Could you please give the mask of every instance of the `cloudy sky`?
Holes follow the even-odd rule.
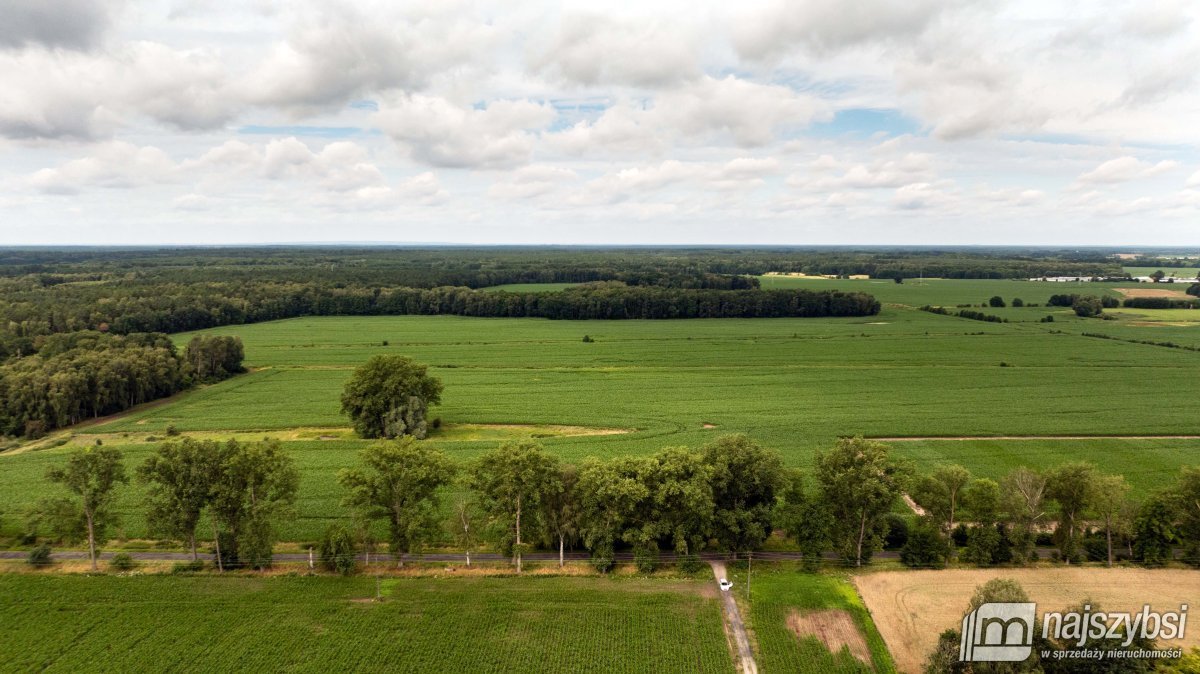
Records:
[[[330,0],[0,0],[0,244],[328,242],[862,244],[1200,244],[1200,4],[1192,0],[1083,1],[916,0],[755,0],[700,2],[334,2]]]

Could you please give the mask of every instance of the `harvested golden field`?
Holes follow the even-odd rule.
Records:
[[[1182,290],[1153,289],[1143,288],[1115,288],[1116,291],[1129,298],[1161,298],[1184,299],[1193,299]]]
[[[992,578],[1009,578],[1020,582],[1040,611],[1064,609],[1088,599],[1109,611],[1136,611],[1146,604],[1161,610],[1178,609],[1181,603],[1195,604],[1200,598],[1200,570],[1105,569],[1101,568],[1046,568],[1042,569],[979,569],[881,572],[856,576],[855,583],[899,669],[905,672],[917,672],[943,630],[959,627],[975,589]],[[1200,628],[1192,627],[1181,642],[1184,647],[1200,646]],[[1163,647],[1180,644],[1171,642],[1159,644]]]

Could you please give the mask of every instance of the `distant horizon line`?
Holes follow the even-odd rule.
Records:
[[[804,244],[678,243],[500,243],[345,241],[281,242],[169,243],[115,244],[77,243],[0,244],[0,250],[91,249],[126,250],[159,249],[298,248],[514,248],[663,249],[669,248],[716,249],[897,249],[924,250],[961,249],[1076,249],[1142,252],[1147,251],[1187,251],[1200,252],[1200,244],[1038,244],[1030,243],[1008,244],[983,243],[967,244],[924,244],[902,243],[859,244],[843,243]]]

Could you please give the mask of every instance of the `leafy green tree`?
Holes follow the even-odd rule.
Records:
[[[472,497],[465,495],[458,495],[455,500],[453,506],[453,513],[449,521],[449,527],[454,540],[465,552],[467,568],[471,566],[471,555],[478,545],[478,534],[475,515],[476,505]]]
[[[1102,521],[1105,531],[1107,551],[1107,566],[1112,567],[1114,560],[1114,534],[1119,534],[1128,527],[1124,525],[1125,516],[1129,511],[1128,494],[1130,487],[1124,477],[1120,475],[1101,475],[1096,478],[1095,493],[1093,501],[1093,508],[1095,513]]]
[[[1165,272],[1160,269],[1152,273],[1149,277],[1156,283],[1161,282],[1166,276]]]
[[[996,526],[1000,509],[1000,487],[995,481],[984,478],[973,480],[964,493],[964,504],[974,517],[976,525],[969,529],[965,556],[968,561],[983,566],[988,566],[996,563],[1001,543],[999,532]]]
[[[470,485],[480,496],[480,506],[491,520],[494,532],[502,544],[512,541],[512,550],[518,573],[522,571],[522,554],[527,544],[523,534],[523,528],[537,530],[537,518],[545,500],[563,489],[558,460],[544,451],[539,444],[529,441],[506,443],[482,456],[471,471]]]
[[[409,436],[396,441],[376,445],[361,451],[360,456],[367,469],[344,469],[337,479],[348,492],[342,503],[355,509],[366,519],[385,519],[389,529],[389,550],[401,566],[404,555],[417,549],[433,535],[438,525],[438,490],[452,481],[457,468],[442,452],[428,447]]]
[[[1057,467],[1047,474],[1046,489],[1046,496],[1057,502],[1059,509],[1059,518],[1055,536],[1064,562],[1068,564],[1080,557],[1080,539],[1085,517],[1094,504],[1097,494],[1097,475],[1094,465],[1084,462],[1070,462]]]
[[[328,570],[346,576],[353,574],[357,565],[355,536],[353,532],[343,525],[335,524],[327,528],[319,544],[319,558],[322,565]]]
[[[634,520],[640,504],[649,498],[649,489],[640,478],[644,458],[622,457],[606,462],[590,459],[584,462],[580,468],[577,489],[580,512],[580,533],[584,544],[591,553],[593,565],[602,572],[610,570],[613,564],[616,543],[624,539],[627,526]]]
[[[943,533],[947,535],[954,530],[963,492],[971,479],[970,472],[959,464],[939,466],[930,474],[917,479],[914,484],[909,496],[941,526]],[[949,554],[953,555],[952,547]]]
[[[703,462],[711,468],[713,511],[712,536],[721,548],[732,551],[744,551],[758,549],[771,533],[771,518],[777,499],[777,492],[782,487],[783,461],[778,452],[764,448],[743,435],[730,435],[719,438],[702,449]]]
[[[406,357],[395,355],[376,355],[356,370],[345,386],[342,396],[342,412],[350,417],[358,434],[365,438],[395,438],[406,434],[421,439],[427,434],[426,417],[429,406],[439,404],[443,387],[438,379],[427,374],[427,368]]]
[[[1071,306],[1076,315],[1082,317],[1093,317],[1100,316],[1103,311],[1103,305],[1100,299],[1094,296],[1083,296],[1075,299]]]
[[[244,347],[240,338],[234,336],[198,335],[191,339],[185,349],[184,360],[197,380],[204,382],[218,381],[237,373],[243,372]]]
[[[877,521],[890,510],[905,488],[911,471],[908,464],[890,456],[886,445],[857,438],[842,438],[831,452],[817,452],[815,474],[820,487],[823,500],[828,504],[835,523],[835,539],[844,557],[860,566],[881,543],[875,530]]]
[[[935,521],[928,517],[924,517],[919,519],[917,524],[910,529],[908,539],[900,552],[900,560],[905,566],[919,568],[945,568],[950,552],[950,545],[948,537],[943,534],[941,526]]]
[[[795,541],[802,552],[804,568],[809,571],[817,571],[823,554],[831,543],[833,524],[832,515],[817,493],[811,493],[806,489],[803,473],[794,469],[785,469],[782,490],[773,517],[773,525],[783,531],[787,537]]]
[[[106,530],[116,519],[110,509],[115,497],[115,487],[128,482],[122,461],[122,455],[117,449],[101,446],[92,446],[75,451],[69,456],[65,466],[51,468],[47,473],[48,479],[65,487],[76,496],[75,507],[84,520],[92,570],[97,570],[97,545],[106,541]]]
[[[1005,302],[1003,298],[999,296],[993,296],[988,300],[988,305],[993,308],[1002,308],[1006,306]]]
[[[1176,510],[1169,495],[1161,493],[1152,496],[1145,501],[1139,509],[1133,525],[1134,545],[1134,558],[1147,566],[1162,566],[1173,558],[1173,544],[1177,541],[1176,519]]]
[[[275,537],[275,520],[290,512],[298,490],[299,476],[293,461],[283,450],[279,442],[274,440],[245,444],[232,440],[222,445],[218,476],[213,480],[210,495],[210,509],[225,529],[218,534],[216,545],[219,566],[223,569],[227,560],[232,565],[261,569],[271,565]]]
[[[573,543],[577,539],[579,530],[580,511],[576,489],[579,477],[577,466],[565,464],[559,467],[559,481],[561,489],[551,491],[544,496],[541,503],[540,519],[548,547],[557,545],[559,553],[559,564],[561,569],[565,564],[565,548],[568,543]]]
[[[649,495],[641,522],[644,542],[664,540],[680,558],[684,569],[693,570],[698,567],[698,554],[711,534],[715,508],[712,485],[713,468],[698,455],[683,448],[673,448],[661,451],[644,464],[640,480],[648,487]]]
[[[204,441],[185,438],[181,442],[163,444],[140,465],[136,472],[139,481],[147,485],[147,520],[152,531],[185,541],[188,545],[194,561],[198,559],[197,546],[197,529],[215,486],[214,482],[221,474],[221,447],[214,441]]]
[[[1183,467],[1176,483],[1169,491],[1170,498],[1179,518],[1179,522],[1177,530],[1180,541],[1184,548],[1184,560],[1192,566],[1200,566],[1200,466]]]
[[[1008,535],[1012,546],[1012,553],[1017,562],[1031,561],[1036,556],[1035,545],[1036,531],[1045,515],[1044,505],[1046,484],[1045,478],[1036,472],[1024,467],[1019,467],[1004,477],[1001,483],[1001,502],[1005,513],[1012,525]]]

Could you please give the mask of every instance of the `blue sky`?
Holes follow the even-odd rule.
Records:
[[[114,244],[362,241],[483,243],[962,244],[1200,245],[1200,25],[1197,4],[1180,0],[1074,2],[1002,0],[754,0],[733,4],[652,0],[625,3],[445,1],[434,3],[356,1],[74,0],[46,3],[9,0],[0,36],[0,244]]]

